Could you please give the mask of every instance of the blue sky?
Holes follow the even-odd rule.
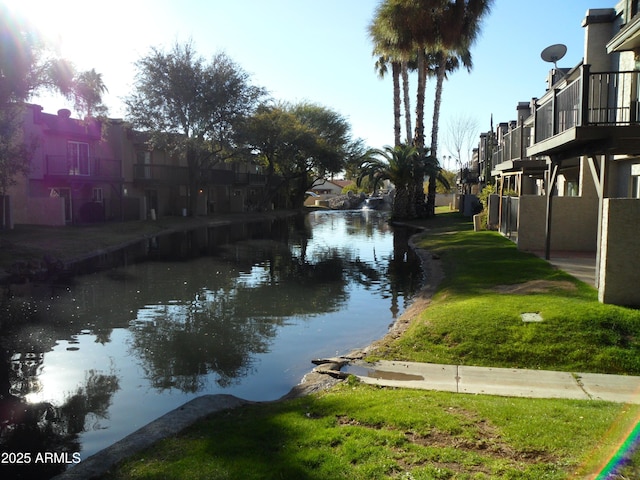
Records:
[[[127,94],[135,71],[132,63],[147,53],[151,45],[169,49],[174,42],[192,41],[197,51],[206,58],[222,50],[252,75],[254,82],[267,88],[275,99],[293,102],[305,100],[321,104],[339,112],[350,121],[354,136],[362,138],[373,148],[393,143],[392,93],[391,78],[381,80],[376,76],[367,29],[379,0],[112,0],[108,2],[90,2],[75,0],[4,0],[14,9],[28,13],[33,22],[60,44],[60,52],[82,69],[94,68],[101,73],[109,92],[106,98],[112,117],[124,117],[120,99]],[[454,73],[444,87],[442,111],[440,153],[446,153],[445,134],[452,119],[464,116],[475,119],[482,131],[488,130],[492,113],[495,123],[515,119],[515,107],[519,101],[527,101],[544,93],[546,76],[552,65],[541,60],[540,53],[546,46],[557,43],[567,44],[567,54],[559,63],[559,67],[573,67],[582,60],[584,38],[581,23],[588,8],[613,8],[617,0],[537,0],[495,0],[493,11],[484,22],[481,36],[472,49],[474,68],[470,74],[463,70]],[[54,112],[65,105],[61,99],[41,98],[45,111]],[[431,97],[428,98],[427,132],[430,136]],[[433,92],[433,82],[427,88]]]

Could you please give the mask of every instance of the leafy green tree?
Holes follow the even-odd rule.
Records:
[[[360,165],[372,155],[374,150],[367,147],[362,139],[357,139],[349,143],[346,158],[344,169],[344,175],[346,179],[355,181],[360,173]]]
[[[205,185],[211,168],[237,155],[237,135],[239,125],[250,116],[266,93],[264,89],[251,84],[249,75],[224,53],[217,53],[208,64],[196,53],[191,42],[183,45],[176,44],[168,53],[153,47],[150,53],[136,62],[137,72],[132,92],[125,101],[129,118],[136,127],[150,132],[152,145],[159,146],[186,158],[189,175],[189,210],[191,215],[195,215],[198,189]]]
[[[257,154],[258,162],[262,164],[269,179],[268,184],[272,186],[265,201],[269,201],[278,193],[282,193],[284,198],[284,206],[297,208],[303,205],[306,191],[321,183],[329,176],[343,170],[350,155],[354,154],[354,143],[350,136],[350,124],[338,113],[325,107],[305,102],[295,104],[261,105],[244,126],[244,140],[251,150]]]

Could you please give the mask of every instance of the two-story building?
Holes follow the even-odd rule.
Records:
[[[62,109],[56,114],[44,113],[39,105],[26,105],[23,122],[25,139],[34,140],[37,146],[32,159],[29,176],[16,178],[18,185],[9,188],[8,193],[11,200],[11,223],[62,225],[74,222],[93,222],[115,217],[122,217],[122,197],[123,181],[121,159],[115,156],[110,144],[103,141],[103,125],[93,118],[83,121],[72,118],[70,110]]]
[[[41,106],[30,104],[25,107],[23,123],[24,139],[35,139],[37,147],[32,158],[29,176],[16,178],[18,184],[9,188],[10,208],[10,223],[54,225],[145,219],[168,215],[186,215],[189,204],[189,172],[183,155],[171,155],[167,152],[150,146],[147,134],[134,130],[122,120],[113,119],[103,122],[96,119],[81,120],[72,118],[70,110],[62,109],[56,114],[44,113]],[[196,215],[206,215],[216,212],[240,212],[254,209],[263,202],[268,178],[260,173],[259,167],[249,162],[231,162],[218,164],[199,174],[202,179],[198,193]]]
[[[640,291],[636,288],[640,277],[640,249],[638,242],[640,215],[640,67],[640,18],[637,0],[621,0],[615,8],[589,9],[582,23],[585,33],[584,60],[571,69],[554,69],[550,72],[547,92],[530,102],[518,104],[518,120],[501,126],[493,136],[498,149],[492,159],[491,171],[502,190],[507,186],[519,194],[516,200],[501,198],[498,223],[513,236],[520,249],[545,252],[546,259],[562,250],[593,252],[596,260],[596,284],[601,302],[628,305],[640,305]]]

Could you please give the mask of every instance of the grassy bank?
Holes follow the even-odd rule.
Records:
[[[599,303],[595,289],[554,268],[547,262],[533,255],[518,251],[513,243],[494,232],[475,232],[468,230],[430,232],[421,238],[417,245],[440,257],[445,271],[445,279],[431,305],[401,339],[378,352],[380,357],[424,362],[573,371],[640,375],[640,311]],[[522,313],[538,313],[544,321],[537,323],[527,323],[522,321]]]
[[[108,479],[195,478],[256,479],[283,478],[334,479],[418,478],[427,479],[540,479],[590,478],[612,455],[640,414],[640,407],[593,401],[524,399],[372,387],[360,384],[353,379],[326,392],[283,402],[254,405],[218,414],[124,463],[108,475]],[[598,304],[594,289],[553,268],[538,258],[518,252],[514,245],[492,232],[471,232],[469,222],[454,214],[441,214],[429,223],[420,244],[441,258],[446,277],[432,303],[398,341],[382,345],[375,354],[379,357],[433,362],[620,373],[638,373],[638,327],[640,318],[637,311]],[[523,324],[520,313],[539,312],[545,321]],[[630,479],[639,473],[632,464],[625,473]]]
[[[360,479],[365,480],[389,478],[422,479],[553,479],[578,478],[597,467],[593,454],[613,445],[610,425],[624,423],[639,411],[601,402],[547,400],[461,395],[400,389],[381,389],[351,382],[340,386],[327,393],[275,404],[251,406],[214,416],[131,460],[110,475],[109,479]]]

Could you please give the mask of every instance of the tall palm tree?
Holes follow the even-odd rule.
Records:
[[[413,207],[412,192],[419,153],[415,147],[406,144],[402,144],[394,147],[388,146],[381,150],[376,150],[362,163],[357,181],[359,187],[366,177],[375,190],[386,179],[394,185],[395,191],[392,208],[392,219],[399,219],[413,218],[415,214]]]
[[[388,71],[388,64],[391,63],[393,87],[393,101],[394,123],[394,144],[398,146],[401,142],[401,126],[400,122],[401,112],[400,85],[400,67],[397,61],[390,60],[390,58],[384,54],[379,56],[375,64],[376,71],[377,71],[380,78],[384,78]],[[374,49],[374,53],[382,50],[379,46]]]
[[[385,0],[378,8],[370,32],[377,46],[382,46],[385,53],[393,52],[394,57],[402,59],[415,58],[418,75],[416,101],[415,131],[413,137],[413,145],[426,157],[424,127],[424,121],[426,81],[430,72],[436,72],[436,87],[430,151],[432,156],[437,156],[439,118],[443,84],[447,73],[456,69],[461,63],[471,69],[470,46],[474,43],[479,32],[480,21],[489,11],[493,0]],[[435,177],[430,177],[427,202],[425,206],[422,183],[417,174],[413,176],[416,183],[412,189],[415,196],[413,202],[418,207],[418,212],[433,216],[435,208]],[[396,109],[396,132],[399,124],[399,105]],[[394,98],[399,103],[399,92],[394,91]],[[396,144],[400,137],[396,134]]]
[[[388,65],[391,64],[391,69],[393,84],[394,132],[394,145],[400,145],[401,141],[401,128],[400,124],[401,110],[400,83],[400,76],[403,80],[405,92],[408,88],[408,79],[406,61],[402,56],[402,51],[397,48],[393,39],[394,35],[392,18],[394,14],[394,4],[388,1],[380,4],[377,9],[373,20],[368,28],[370,37],[374,45],[373,54],[377,59],[375,66],[376,70],[382,79],[388,72]],[[405,93],[405,115],[407,106]]]
[[[456,70],[461,62],[470,71],[472,67],[470,48],[476,40],[480,31],[481,20],[490,12],[493,0],[456,0],[449,3],[441,15],[437,37],[437,42],[432,49],[439,55],[440,59],[437,71],[436,90],[434,98],[434,104],[431,145],[431,154],[437,157],[439,121],[443,84],[447,73]],[[435,210],[436,180],[430,177],[428,189],[426,211],[427,215],[433,215]]]
[[[425,139],[424,131],[425,127],[424,116],[427,78],[433,63],[426,46],[429,42],[433,43],[436,39],[435,34],[440,13],[444,10],[449,0],[386,0],[378,9],[375,23],[378,40],[386,42],[387,50],[391,50],[409,66],[408,60],[413,60],[417,74],[415,117],[415,130],[411,133],[410,109],[407,90],[405,90],[405,100],[407,139],[420,151],[420,155],[424,155]],[[416,171],[413,177],[414,183],[411,188],[411,207],[421,217],[425,211],[425,200],[423,184],[423,180]],[[405,83],[405,88],[408,89],[408,75],[401,69]],[[425,40],[425,32],[431,32],[435,35],[429,41]]]
[[[425,0],[385,0],[378,6],[373,20],[369,27],[369,33],[374,45],[374,56],[382,55],[390,62],[399,64],[399,73],[403,80],[405,120],[407,143],[413,142],[420,149],[424,144],[424,104],[428,63],[425,50],[416,41],[416,31],[420,29],[430,29],[435,32],[435,25],[429,23],[437,20],[436,16],[429,17],[422,14],[422,4]],[[415,69],[418,73],[418,80],[416,102],[416,126],[415,133],[411,131],[411,115],[409,97],[409,69]],[[395,145],[399,144],[398,130],[400,121],[400,96],[398,83],[395,79],[396,71],[394,75],[394,91]],[[442,9],[451,0],[428,0],[434,4],[434,9]],[[415,18],[420,18],[419,27]]]
[[[443,87],[447,74],[452,72],[458,69],[461,63],[466,67],[468,71],[472,68],[471,56],[470,52],[466,50],[457,55],[445,52],[441,50],[434,55],[437,64],[436,73],[436,85],[434,97],[431,138],[431,154],[436,157],[438,149],[438,139],[440,112]],[[433,216],[435,212],[436,181],[434,177],[430,177],[427,192],[427,198],[425,206],[425,216]]]

